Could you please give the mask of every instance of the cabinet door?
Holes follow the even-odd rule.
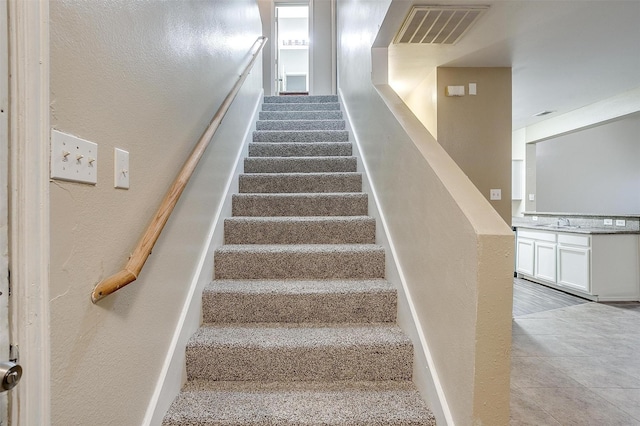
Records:
[[[517,246],[516,261],[517,259],[516,270],[517,272],[526,275],[533,276],[534,262],[534,241],[522,238],[517,238]]]
[[[591,293],[590,278],[590,249],[586,248],[571,247],[559,245],[557,257],[558,267],[558,284],[574,288],[587,293]]]
[[[556,244],[536,241],[534,247],[535,252],[534,277],[540,279],[556,283]]]

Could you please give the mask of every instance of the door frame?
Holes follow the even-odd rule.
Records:
[[[49,261],[50,257],[49,238],[49,138],[50,130],[49,107],[49,0],[8,0],[10,86],[9,84],[9,166],[10,262],[12,295],[10,299],[11,323],[11,340],[18,347],[19,361],[25,372],[21,381],[11,392],[11,425],[49,425],[51,421],[50,387],[49,284]]]
[[[271,36],[273,51],[271,59],[271,69],[275,74],[272,83],[274,87],[273,93],[278,96],[279,92],[279,85],[276,61],[279,60],[278,53],[278,44],[276,26],[278,25],[276,22],[276,7],[285,6],[297,6],[304,5],[308,7],[308,38],[310,41],[308,52],[309,57],[308,64],[308,79],[309,83],[308,88],[308,93],[310,94],[314,93],[312,73],[313,73],[313,50],[314,48],[312,38],[314,33],[313,26],[313,6],[314,0],[273,0],[271,8]]]

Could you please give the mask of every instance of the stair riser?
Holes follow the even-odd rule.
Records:
[[[247,216],[251,217],[270,216],[364,216],[368,214],[368,200],[366,194],[322,195],[296,196],[274,195],[234,194],[232,198],[232,216]]]
[[[224,225],[225,244],[371,244],[375,243],[375,220],[365,218],[353,221],[338,220],[333,222],[325,220],[313,222],[309,221],[260,221],[226,219]]]
[[[208,323],[253,323],[257,322],[270,323],[284,322],[291,323],[306,323],[310,322],[335,323],[344,322],[355,323],[392,322],[396,320],[396,294],[393,290],[388,292],[315,294],[249,294],[204,292],[203,297],[203,322]]]
[[[302,173],[300,174],[243,174],[239,176],[239,193],[326,193],[361,192],[362,188],[362,179],[361,175],[357,173],[349,174],[345,173],[309,174]]]
[[[357,172],[357,159],[354,157],[349,157],[343,158],[339,157],[323,158],[260,158],[250,157],[244,159],[244,173],[311,173],[334,172]]]
[[[262,110],[266,112],[269,111],[340,111],[340,103],[263,103]]]
[[[311,252],[263,252],[250,250],[235,252],[226,252],[217,250],[214,256],[215,279],[354,279],[383,278],[385,271],[385,262],[384,251],[380,250],[362,251]]]
[[[332,110],[328,110],[326,111],[263,111],[259,112],[259,120],[339,120],[343,119],[342,111]]]
[[[264,104],[279,103],[338,103],[338,95],[311,95],[313,96],[303,95],[298,96],[292,95],[285,96],[264,96]]]
[[[320,130],[298,131],[268,131],[260,130],[253,133],[253,142],[269,142],[274,143],[299,142],[348,142],[348,132],[343,130]]]
[[[257,121],[256,126],[256,130],[297,131],[322,130],[345,130],[345,122],[342,120],[267,120],[265,121]]]
[[[382,346],[335,347],[331,346],[288,348],[222,347],[187,347],[186,358],[188,380],[201,379],[232,381],[262,380],[267,381],[286,381],[357,380],[410,380],[412,373],[412,347],[408,344],[401,346],[394,345]]]
[[[348,142],[344,143],[249,143],[248,152],[250,157],[296,157],[327,156],[352,156],[352,145]]]

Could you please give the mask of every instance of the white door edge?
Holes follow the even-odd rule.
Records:
[[[11,182],[10,193],[12,294],[10,303],[12,341],[19,346],[20,362],[24,370],[23,378],[16,388],[12,389],[11,425],[47,425],[51,424],[50,380],[49,309],[49,133],[49,2],[44,0],[34,1],[8,0],[9,25],[10,99],[10,148]]]
[[[8,41],[7,0],[0,0],[0,275],[0,361],[8,361],[10,357],[9,350],[11,342],[9,332],[9,288],[8,284],[9,256],[8,243],[9,239],[8,226],[8,184],[9,180],[8,169],[8,157],[9,153],[8,140],[8,89],[9,85],[8,62]],[[7,409],[8,397],[7,393],[0,393],[0,426],[8,425],[8,413]]]

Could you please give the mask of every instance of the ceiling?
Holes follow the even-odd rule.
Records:
[[[640,0],[581,0],[441,1],[433,2],[423,1],[393,0],[374,46],[389,46],[390,75],[403,82],[397,89],[403,97],[439,66],[462,67],[512,67],[513,99],[513,129],[518,129],[636,88],[640,87]],[[397,45],[391,43],[413,4],[464,5],[483,4],[491,7],[455,45]],[[543,118],[533,116],[544,110],[557,111]]]

